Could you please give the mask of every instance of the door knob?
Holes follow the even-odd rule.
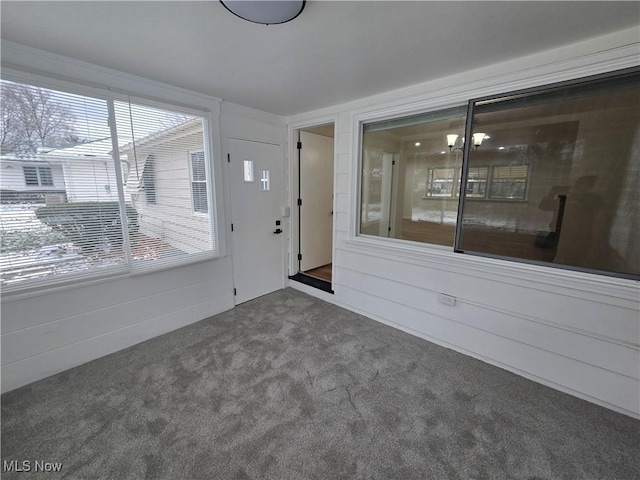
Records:
[[[278,228],[272,233],[276,234],[280,234],[284,231],[282,229]]]

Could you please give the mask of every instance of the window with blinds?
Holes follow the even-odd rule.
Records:
[[[141,270],[154,269],[211,258],[216,255],[215,233],[209,207],[212,203],[212,175],[208,144],[206,116],[119,98],[96,98],[2,80],[1,151],[0,255],[1,287],[4,292],[59,284],[97,276],[119,275]]]
[[[202,151],[190,153],[191,183],[193,206],[194,212],[204,213],[208,213],[207,192],[206,172],[204,152]]]

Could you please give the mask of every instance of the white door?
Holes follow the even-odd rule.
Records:
[[[301,240],[300,254],[302,254],[301,271],[305,271],[332,263],[333,211],[333,180],[334,142],[333,138],[323,136],[306,132],[300,132],[300,140],[302,144],[301,157],[301,194],[302,202],[300,214]]]
[[[281,211],[284,199],[282,157],[280,146],[271,144],[235,139],[228,139],[232,222],[232,257],[234,284],[236,291],[236,305],[284,287],[284,261],[283,246],[284,238]]]

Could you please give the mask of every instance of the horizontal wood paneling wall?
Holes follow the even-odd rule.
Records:
[[[640,417],[640,289],[639,282],[452,253],[451,248],[356,236],[358,183],[358,121],[368,116],[398,114],[464,103],[470,98],[600,73],[638,64],[638,29],[630,29],[618,33],[417,86],[290,118],[288,124],[312,123],[313,119],[336,115],[335,202],[333,276],[334,302],[372,318],[566,392],[635,417]],[[453,308],[438,302],[439,293],[455,296],[457,301]]]
[[[2,302],[2,391],[8,391],[203,319],[234,307],[230,258],[224,258],[133,277],[108,281],[15,300],[8,299]]]

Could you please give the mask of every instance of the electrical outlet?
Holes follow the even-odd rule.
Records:
[[[441,293],[439,296],[439,302],[449,306],[455,306],[456,301],[456,297],[448,295]]]

